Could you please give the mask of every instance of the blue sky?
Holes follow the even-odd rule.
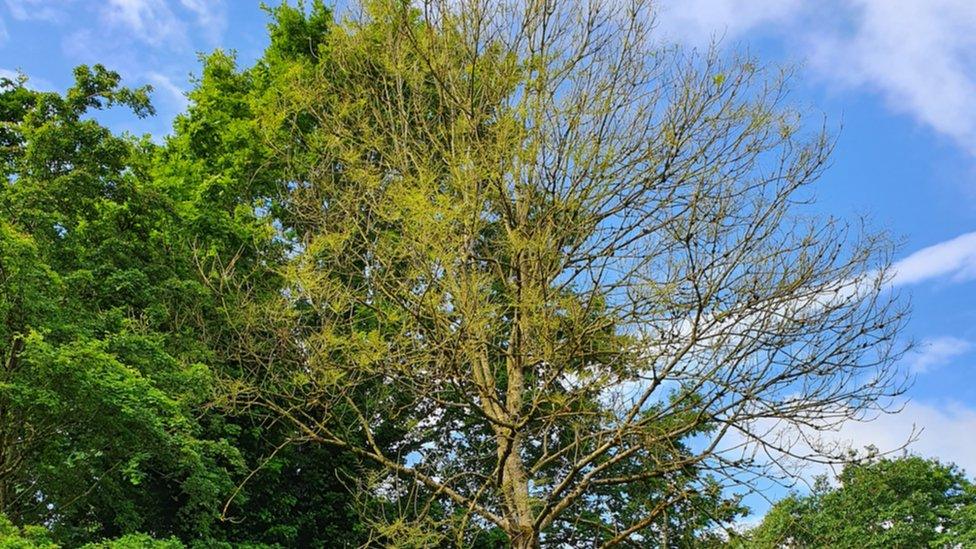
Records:
[[[905,358],[905,366],[918,375],[903,413],[848,427],[837,435],[858,444],[892,448],[902,443],[914,424],[925,430],[912,448],[918,453],[952,460],[976,474],[976,32],[976,1],[959,0],[662,0],[659,17],[660,36],[694,47],[706,46],[712,37],[721,37],[723,49],[745,49],[765,61],[797,65],[793,100],[840,131],[833,165],[816,188],[819,210],[844,218],[867,217],[874,228],[886,229],[903,243],[898,256],[896,286],[912,299],[915,313],[906,333],[921,342],[918,352]],[[257,2],[217,0],[0,0],[0,76],[22,70],[41,89],[63,89],[69,82],[73,65],[100,62],[122,73],[128,85],[153,84],[158,116],[144,121],[108,116],[107,121],[119,130],[166,135],[174,115],[185,107],[191,74],[198,71],[198,54],[219,47],[236,50],[245,65],[258,56],[266,43],[266,19]]]
[[[833,164],[816,188],[820,211],[846,218],[867,217],[874,228],[887,230],[903,244],[897,257],[895,285],[913,303],[914,313],[906,334],[921,343],[917,352],[905,358],[905,366],[918,376],[902,413],[846,427],[838,436],[861,446],[898,447],[914,425],[924,430],[911,448],[917,453],[952,460],[976,474],[976,99],[976,3],[971,0],[823,0],[815,3],[791,0],[665,0],[659,16],[659,30],[676,41],[699,47],[718,35],[725,49],[746,49],[760,59],[799,66],[792,99],[815,114],[824,113],[830,126],[839,129]]]

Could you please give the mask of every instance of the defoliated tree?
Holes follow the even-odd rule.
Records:
[[[884,409],[904,389],[893,363],[904,310],[884,291],[890,247],[884,238],[804,210],[805,190],[824,169],[832,142],[822,133],[802,136],[800,115],[786,107],[783,80],[747,60],[729,62],[660,47],[653,37],[649,2],[444,0],[419,3],[373,1],[328,34],[313,70],[298,71],[278,93],[261,126],[290,183],[280,204],[281,238],[292,242],[283,292],[263,302],[265,325],[285,339],[275,351],[287,350],[230,389],[230,397],[243,406],[263,406],[298,428],[302,439],[340,448],[380,465],[385,474],[361,486],[373,497],[392,501],[370,523],[377,540],[468,545],[499,538],[514,547],[615,545],[664,546],[686,543],[740,512],[722,489],[783,474],[792,458],[844,461],[847,453],[818,442],[816,433]]]

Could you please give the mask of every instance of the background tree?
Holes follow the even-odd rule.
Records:
[[[745,547],[863,547],[867,548],[912,547],[964,547],[972,545],[976,537],[972,519],[976,505],[976,486],[955,466],[913,456],[896,459],[880,459],[847,466],[832,485],[823,476],[817,483],[813,492],[808,496],[792,495],[777,503],[764,518],[760,526],[748,534]]]
[[[280,205],[293,184],[284,161],[273,147],[299,146],[303,133],[264,124],[291,88],[290,82],[312,72],[325,53],[321,49],[330,31],[334,15],[320,2],[268,8],[270,44],[252,67],[239,68],[233,54],[217,50],[203,59],[202,74],[189,94],[190,108],[175,121],[173,132],[157,155],[152,182],[175,199],[181,225],[178,236],[189,249],[195,268],[193,279],[204,284],[207,306],[186,323],[196,339],[209,351],[208,361],[221,379],[232,384],[243,377],[260,377],[282,360],[293,360],[291,337],[259,312],[264,301],[278,298],[285,284],[280,270],[293,250],[292,224]],[[232,431],[231,439],[248,467],[222,505],[218,539],[311,547],[356,547],[365,539],[347,487],[366,467],[348,452],[301,441],[294,426],[271,417],[259,406],[229,416],[227,409],[212,405],[205,416],[218,433]]]
[[[176,120],[173,133],[160,148],[145,139],[114,135],[92,116],[100,107],[130,106],[138,116],[152,114],[147,88],[132,90],[119,86],[119,75],[99,66],[76,70],[76,84],[63,95],[31,90],[24,80],[4,82],[0,103],[3,172],[9,184],[0,192],[3,332],[5,369],[0,391],[0,508],[17,524],[43,523],[51,528],[51,539],[71,544],[144,530],[160,537],[176,535],[186,541],[279,543],[288,546],[356,546],[361,535],[343,481],[359,472],[359,462],[328,447],[301,445],[291,427],[256,411],[230,417],[212,401],[217,378],[235,380],[259,365],[253,353],[272,359],[283,338],[254,313],[252,303],[282,290],[282,278],[276,273],[291,243],[274,232],[279,195],[288,189],[280,164],[257,132],[260,113],[272,108],[284,82],[313,63],[333,17],[320,1],[310,6],[269,8],[271,45],[252,69],[237,70],[233,56],[218,51],[207,57],[188,112]]]
[[[4,516],[0,514],[0,548],[7,549],[57,549],[62,546],[52,540],[49,529],[42,526],[33,525],[22,527],[15,526]],[[181,549],[185,546],[176,539],[162,540],[156,540],[144,534],[129,534],[116,539],[87,543],[80,546],[84,549]]]
[[[0,283],[4,358],[0,394],[0,506],[16,524],[41,523],[53,528],[58,539],[68,542],[145,530],[155,533],[193,532],[205,536],[223,494],[233,487],[229,471],[240,466],[236,450],[221,439],[204,437],[195,413],[212,395],[213,375],[201,360],[200,348],[183,327],[181,320],[195,309],[194,285],[172,244],[172,202],[146,182],[154,147],[146,140],[114,135],[90,116],[93,111],[114,105],[130,107],[139,117],[152,112],[145,89],[132,90],[119,86],[119,76],[98,65],[75,70],[75,84],[62,94],[29,90],[23,80],[3,80],[0,96],[3,147],[0,165],[6,183],[0,193],[2,273]]]
[[[785,106],[784,81],[748,60],[725,61],[660,47],[654,40],[648,3],[473,1],[425,2],[417,9],[400,2],[367,2],[359,15],[330,30],[314,69],[295,74],[261,123],[268,145],[285,166],[289,190],[281,203],[281,238],[293,242],[283,292],[261,302],[266,325],[287,336],[280,355],[232,388],[230,397],[243,406],[263,406],[299,429],[302,438],[342,449],[380,465],[386,474],[362,489],[409,512],[386,519],[388,530],[464,546],[496,528],[512,546],[675,544],[674,520],[682,537],[728,521],[740,511],[722,487],[747,487],[751,478],[789,478],[792,459],[843,462],[849,455],[816,434],[882,410],[904,387],[893,364],[904,312],[885,290],[890,247],[884,238],[804,211],[805,188],[820,175],[832,144],[823,133],[803,137],[799,114]]]

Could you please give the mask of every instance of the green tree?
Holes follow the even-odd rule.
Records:
[[[217,50],[203,59],[201,76],[189,93],[190,107],[174,122],[174,131],[156,156],[152,180],[161,191],[174,198],[181,225],[179,237],[188,247],[198,276],[212,302],[193,318],[196,341],[211,351],[209,361],[224,384],[234,388],[242,378],[261,377],[294,357],[295,351],[280,322],[269,322],[260,312],[262,302],[278,299],[286,284],[280,270],[294,251],[293,227],[300,224],[282,209],[282,202],[295,184],[279,147],[302,147],[302,130],[274,124],[282,101],[292,90],[292,82],[315,73],[332,25],[332,14],[320,1],[268,8],[270,44],[253,66],[241,69],[232,54]],[[216,407],[207,412],[217,426],[236,429],[233,441],[250,473],[236,477],[237,486],[227,499],[218,537],[231,541],[249,541],[308,547],[358,546],[364,539],[347,486],[367,467],[350,453],[302,441],[294,425],[269,419],[266,408],[252,407],[228,416],[228,409]]]
[[[825,478],[821,478],[810,495],[792,495],[774,505],[757,528],[748,533],[744,546],[765,548],[788,547],[802,548],[825,547],[875,548],[970,547],[976,538],[972,516],[976,511],[976,487],[956,466],[913,456],[896,459],[879,459],[847,466],[832,485]]]
[[[116,105],[130,108],[139,116],[152,113],[146,89],[131,90],[120,86],[118,75],[98,65],[75,69],[75,83],[64,95],[27,89],[24,79],[0,82],[0,115],[3,146],[0,164],[6,183],[0,191],[0,304],[3,362],[0,385],[0,507],[16,524],[47,524],[58,539],[70,542],[145,530],[159,534],[205,535],[232,483],[230,471],[242,465],[236,450],[222,439],[203,436],[197,413],[211,398],[214,378],[184,319],[195,314],[200,289],[172,237],[176,227],[172,201],[153,187],[148,178],[154,148],[148,140],[114,135],[90,116],[95,110]]]
[[[18,524],[48,523],[56,540],[72,543],[142,531],[209,543],[254,541],[295,546],[357,546],[362,536],[345,484],[363,469],[350,454],[296,440],[294,426],[270,420],[258,409],[230,416],[211,399],[217,379],[227,383],[270,367],[255,360],[286,355],[278,348],[288,341],[253,306],[285,287],[279,269],[293,243],[274,228],[291,226],[278,206],[290,183],[267,138],[276,131],[262,123],[273,112],[290,79],[314,68],[333,17],[322,3],[269,9],[271,45],[254,67],[238,71],[232,56],[218,51],[207,57],[188,112],[176,119],[173,135],[159,148],[145,139],[114,135],[90,116],[102,107],[128,106],[140,117],[152,113],[147,90],[121,88],[118,75],[100,66],[78,68],[75,85],[64,95],[31,91],[24,80],[3,82],[2,168],[9,185],[0,193],[5,357],[6,369],[0,399],[3,510]],[[289,127],[280,136],[294,137]]]
[[[52,540],[48,528],[32,525],[21,527],[14,526],[6,516],[0,514],[0,549],[58,549],[62,546]],[[83,544],[82,549],[181,549],[186,547],[176,539],[162,540],[157,540],[143,534],[130,534],[115,539]]]
[[[29,526],[19,527],[15,525],[5,516],[0,513],[0,548],[7,549],[57,549],[58,545],[51,540],[47,529],[39,526]]]

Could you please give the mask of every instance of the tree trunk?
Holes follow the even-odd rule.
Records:
[[[540,546],[538,537],[529,524],[527,529],[521,531],[517,530],[508,533],[511,543],[511,547],[514,549],[538,549]]]

